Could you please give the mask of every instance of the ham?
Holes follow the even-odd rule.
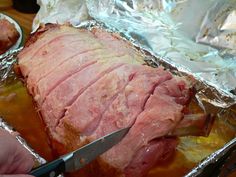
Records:
[[[0,55],[3,54],[9,49],[16,43],[20,36],[20,35],[16,28],[14,24],[9,22],[7,19],[3,18],[1,19],[0,20]]]
[[[26,83],[29,93],[33,96],[42,117],[47,127],[50,138],[55,146],[53,148],[61,154],[71,151],[116,130],[130,126],[130,131],[121,142],[105,153],[83,170],[87,176],[142,177],[158,162],[168,158],[175,149],[177,142],[175,136],[188,134],[188,127],[197,125],[193,134],[202,134],[209,129],[202,131],[195,131],[205,127],[205,121],[210,125],[207,115],[198,115],[197,120],[193,119],[194,114],[185,115],[185,110],[191,98],[191,84],[186,77],[175,76],[162,67],[152,68],[143,64],[143,55],[127,42],[121,39],[118,35],[112,34],[100,29],[84,30],[62,25],[49,25],[42,28],[30,38],[25,47],[18,56],[18,64]],[[75,175],[82,175],[81,171]]]

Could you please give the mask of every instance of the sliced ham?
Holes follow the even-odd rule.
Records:
[[[18,56],[19,61],[22,63],[26,62],[31,60],[34,55],[48,43],[52,42],[55,40],[57,40],[57,38],[62,36],[69,35],[77,33],[77,30],[66,26],[58,26],[52,25],[48,25],[38,30],[37,35],[33,35],[27,42],[24,49]],[[34,48],[34,51],[32,51],[32,48]],[[34,41],[38,40],[37,41],[37,42]],[[44,32],[47,31],[46,33]],[[22,74],[24,74],[23,72]]]
[[[210,127],[206,115],[199,115],[194,119],[194,114],[186,114],[185,110],[191,98],[191,83],[184,77],[177,77],[162,67],[154,68],[144,65],[142,53],[132,47],[128,42],[121,39],[118,35],[109,33],[101,29],[94,28],[90,30],[76,29],[68,26],[46,25],[31,37],[26,46],[18,56],[18,63],[30,94],[33,96],[47,128],[51,140],[54,145],[54,150],[62,154],[76,149],[109,133],[125,127],[131,127],[129,132],[120,143],[113,147],[84,169],[87,176],[142,177],[158,162],[168,158],[175,150],[177,143],[175,136],[180,135],[186,135],[189,127],[204,128],[204,131],[192,131],[193,134],[203,134]],[[75,176],[82,175],[82,172],[77,172]]]

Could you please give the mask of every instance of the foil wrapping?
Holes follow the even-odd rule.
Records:
[[[196,177],[203,176],[204,171],[212,165],[215,166],[213,165],[222,158],[228,153],[236,148],[236,137],[229,142],[222,148],[213,153],[200,163],[190,172],[184,177]],[[210,170],[209,168],[208,170]]]
[[[68,1],[54,0],[37,0],[37,2],[40,6],[40,10],[37,14],[34,20],[33,27],[33,32],[36,31],[40,24],[52,23],[56,23],[60,24],[69,23],[74,25],[78,25],[81,21],[87,20],[90,18],[88,13],[87,8],[85,1],[77,0]]]
[[[236,55],[236,1],[228,0],[224,1],[216,1],[215,3],[208,11],[202,22],[200,30],[196,38],[196,41],[201,43],[208,44],[217,48],[220,50],[224,50],[225,53],[229,54]]]
[[[7,52],[0,56],[0,82],[4,82],[7,81],[8,78],[14,79],[15,75],[13,71],[13,67],[15,62],[16,62],[16,55],[17,55],[19,51],[21,51],[23,47],[20,47],[20,48],[13,50],[11,50]]]

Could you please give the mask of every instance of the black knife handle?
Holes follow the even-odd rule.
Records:
[[[37,177],[56,177],[62,173],[65,172],[65,161],[64,163],[63,159],[57,159],[57,160],[47,163],[38,167],[34,169],[30,172],[30,175]]]

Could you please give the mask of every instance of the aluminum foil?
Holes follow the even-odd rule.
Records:
[[[226,1],[216,1],[214,5],[210,8],[205,16],[201,25],[200,31],[196,37],[196,41],[199,42],[213,46],[225,51],[225,53],[231,54],[235,56],[236,54],[236,1],[228,0],[224,0]]]
[[[77,25],[82,21],[86,20],[90,18],[87,11],[87,7],[85,1],[83,0],[72,0],[68,1],[60,0],[37,0],[37,2],[40,6],[40,10],[37,14],[34,20],[33,27],[33,31],[36,31],[40,24],[53,23],[63,24],[68,22],[69,23],[75,25]]]
[[[196,167],[190,172],[184,177],[195,177],[204,176],[202,175],[203,171],[204,171],[212,165],[213,165],[222,158],[229,152],[235,149],[236,147],[236,138],[234,138],[222,148],[213,153],[200,163],[199,163],[197,167]]]
[[[23,47],[21,47],[19,48],[14,50],[10,50],[2,55],[0,57],[0,83],[3,82],[7,81],[8,78],[14,79],[15,75],[13,71],[13,67],[15,62],[16,62],[16,55],[17,55],[19,51],[21,51]]]
[[[5,130],[11,134],[15,136],[18,141],[23,147],[29,151],[29,152],[34,158],[36,162],[36,163],[41,164],[47,163],[46,162],[46,160],[41,157],[39,157],[41,156],[37,154],[26,142],[13,128],[14,127],[12,127],[3,120],[5,119],[0,118],[0,128],[4,129]]]

